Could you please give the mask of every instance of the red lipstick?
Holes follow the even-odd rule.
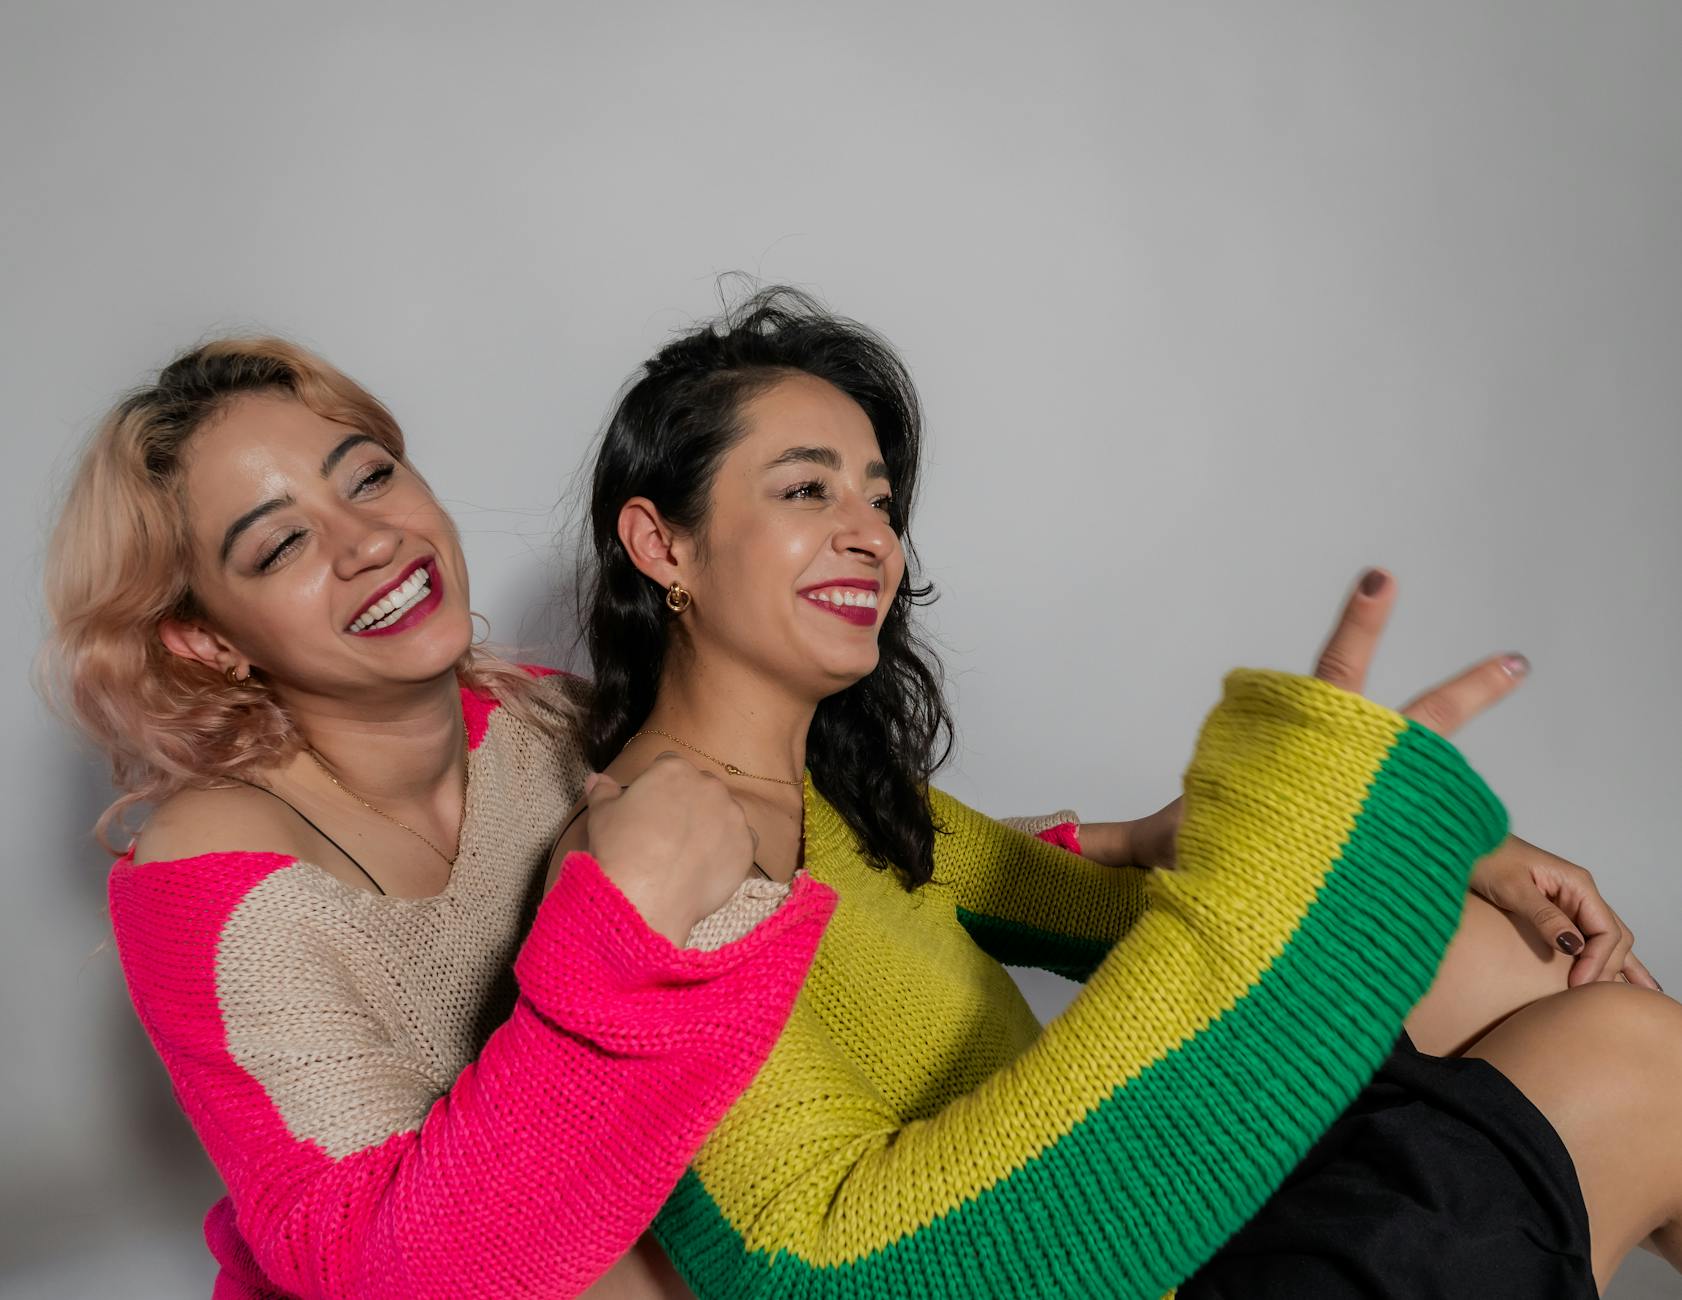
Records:
[[[349,633],[354,636],[369,637],[393,635],[408,630],[428,618],[441,604],[443,592],[441,578],[433,558],[427,557],[407,567],[403,573],[372,596],[357,614],[358,619],[370,607],[398,588],[418,570],[426,569],[428,593],[396,621],[388,625],[373,627]]]
[[[844,619],[857,626],[872,627],[878,622],[879,608],[865,605],[847,605],[815,598],[810,593],[823,590],[843,589],[867,591],[873,593],[879,593],[880,585],[876,580],[861,578],[840,578],[811,584],[799,592],[805,602]]]

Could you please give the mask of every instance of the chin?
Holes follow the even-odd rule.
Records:
[[[459,619],[449,617],[447,611],[441,610],[431,626],[417,630],[404,640],[408,643],[380,647],[378,668],[392,680],[427,681],[451,671],[471,647],[473,629],[470,618],[464,613]]]
[[[869,676],[875,671],[879,661],[877,657],[872,656],[868,663],[855,662],[850,664],[830,666],[827,670],[828,686],[825,696],[837,694],[855,685]]]
[[[472,625],[469,619],[463,618],[459,632],[451,636],[448,629],[438,629],[441,633],[430,646],[426,647],[420,656],[439,673],[450,670],[472,647]]]

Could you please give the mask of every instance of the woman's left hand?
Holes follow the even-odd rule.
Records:
[[[1478,863],[1471,878],[1471,890],[1513,917],[1549,947],[1575,957],[1567,982],[1572,987],[1592,982],[1620,980],[1656,990],[1659,986],[1632,950],[1635,937],[1601,895],[1589,871],[1512,835],[1504,844]]]

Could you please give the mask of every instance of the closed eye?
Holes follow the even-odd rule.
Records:
[[[260,572],[267,572],[282,558],[293,551],[305,535],[301,530],[295,530],[288,534],[272,549],[259,560],[257,567]]]

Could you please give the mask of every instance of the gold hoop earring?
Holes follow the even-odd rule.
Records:
[[[253,677],[248,669],[246,677],[238,677],[238,666],[230,664],[225,671],[225,677],[229,685],[242,690],[248,690],[259,689],[260,685]]]
[[[675,580],[666,593],[665,602],[669,610],[676,614],[680,614],[686,610],[692,602],[691,593]]]
[[[470,622],[482,623],[484,627],[483,635],[470,640],[470,647],[475,648],[488,644],[491,629],[488,617],[475,611],[470,611]]]

